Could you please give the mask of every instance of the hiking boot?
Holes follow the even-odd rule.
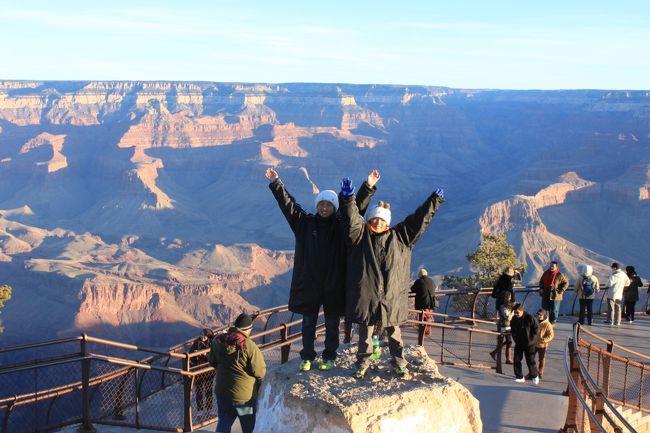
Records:
[[[299,366],[299,370],[305,372],[310,370],[311,368],[311,361],[309,360],[302,360]]]
[[[399,377],[404,378],[409,378],[410,376],[408,371],[406,368],[406,367],[395,366],[393,369],[393,370]]]
[[[322,361],[319,365],[319,370],[324,371],[331,370],[334,366],[334,360],[328,360],[326,361]]]
[[[369,367],[367,366],[361,366],[363,367],[359,367],[357,371],[353,374],[353,377],[357,379],[364,379],[365,376]]]

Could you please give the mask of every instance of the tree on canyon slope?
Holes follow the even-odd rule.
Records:
[[[448,287],[466,291],[472,288],[479,288],[492,287],[505,267],[511,267],[516,269],[523,275],[526,269],[526,264],[519,261],[513,248],[507,241],[505,234],[494,235],[490,234],[483,234],[477,250],[467,255],[466,257],[474,274],[469,276],[445,276],[444,284]],[[474,295],[458,295],[454,297],[453,304],[457,312],[472,311]],[[479,299],[480,316],[486,316],[489,296],[484,296]]]
[[[10,286],[6,285],[2,285],[1,287],[0,285],[0,311],[4,306],[5,302],[11,299],[12,288]],[[0,322],[0,333],[4,332],[4,327],[1,326],[1,320]]]

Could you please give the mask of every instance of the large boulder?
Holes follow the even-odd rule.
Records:
[[[422,346],[405,346],[405,357],[409,362],[410,377],[406,379],[398,377],[392,370],[386,349],[381,359],[376,361],[363,380],[353,378],[356,347],[347,348],[340,353],[336,367],[329,371],[320,371],[316,368],[308,372],[298,372],[298,359],[269,372],[260,391],[256,432],[276,433],[381,433],[406,432],[431,433],[435,432],[474,433],[483,431],[478,402],[465,387],[451,379],[440,375],[434,361],[429,358]]]

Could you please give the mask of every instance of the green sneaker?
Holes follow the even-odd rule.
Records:
[[[311,368],[311,361],[309,360],[302,360],[299,366],[299,370],[305,372],[310,370]]]
[[[367,366],[361,366],[353,375],[353,377],[357,379],[364,379],[366,373],[369,367]]]
[[[406,367],[395,366],[393,369],[394,373],[396,373],[399,377],[404,378],[406,379],[410,377],[408,370],[407,371]]]
[[[319,365],[319,370],[325,371],[330,370],[334,367],[335,363],[334,364],[334,360],[328,360],[326,361],[322,361]]]

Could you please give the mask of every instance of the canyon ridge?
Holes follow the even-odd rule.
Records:
[[[358,187],[374,167],[382,173],[375,199],[391,202],[394,222],[400,222],[437,187],[444,187],[447,200],[414,250],[412,275],[423,265],[433,274],[468,274],[466,255],[476,249],[481,233],[504,233],[528,268],[523,280],[535,283],[550,260],[557,260],[574,282],[578,263],[591,263],[602,282],[613,259],[634,266],[647,279],[650,262],[650,91],[517,91],[457,89],[438,87],[381,85],[176,82],[76,82],[0,81],[0,283],[13,286],[13,298],[2,311],[3,346],[87,332],[95,335],[162,347],[196,335],[198,327],[225,324],[240,312],[286,303],[292,263],[293,236],[268,188],[264,170],[274,165],[288,188],[308,212],[313,211],[315,194],[324,189],[338,190],[341,177],[350,176]]]

